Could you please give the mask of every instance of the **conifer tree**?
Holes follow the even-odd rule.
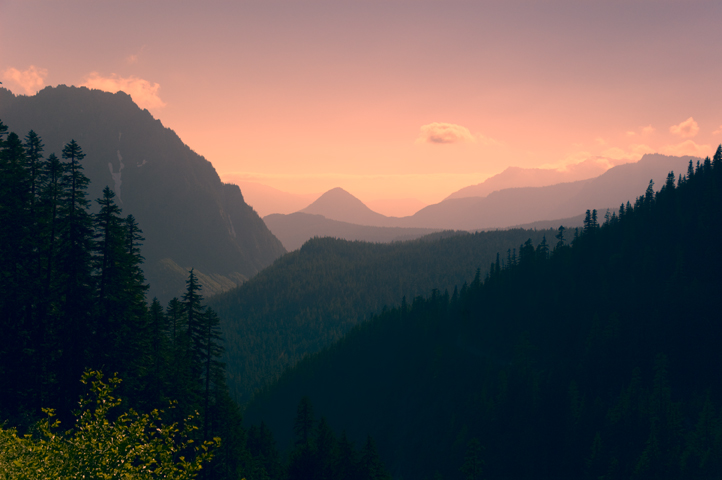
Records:
[[[362,451],[360,462],[360,478],[364,480],[390,480],[391,476],[387,472],[378,454],[375,443],[372,438],[368,435],[366,443]]]
[[[148,342],[150,357],[150,367],[147,373],[146,388],[148,395],[148,403],[152,405],[158,404],[164,397],[167,392],[167,388],[168,354],[170,351],[169,339],[167,335],[167,318],[159,301],[154,297],[148,312],[149,322]]]
[[[564,246],[564,231],[567,229],[562,225],[561,224],[559,228],[558,229],[558,233],[554,236],[556,237],[558,241],[555,248],[556,249],[560,248]]]
[[[100,210],[96,217],[96,230],[97,268],[101,274],[98,283],[98,300],[101,318],[106,318],[118,308],[117,301],[117,292],[107,291],[120,286],[122,258],[125,252],[124,248],[121,210],[114,202],[115,193],[106,185],[101,199],[96,200],[100,206]]]
[[[93,327],[91,323],[91,309],[94,287],[92,275],[92,246],[93,228],[86,191],[89,183],[88,179],[83,173],[81,162],[85,155],[79,145],[73,140],[63,148],[62,156],[66,161],[66,173],[61,180],[63,185],[62,212],[60,218],[60,239],[58,251],[58,271],[63,273],[59,294],[63,300],[58,328],[60,342],[63,348],[60,360],[61,387],[66,394],[62,397],[69,401],[78,396],[77,380],[88,363]]]
[[[336,454],[332,466],[332,470],[334,478],[339,479],[354,479],[358,478],[358,463],[353,445],[348,439],[345,431],[343,431],[337,443]]]
[[[0,155],[0,289],[3,294],[0,304],[0,322],[5,332],[13,332],[13,335],[4,335],[0,342],[0,363],[7,373],[4,377],[6,384],[0,384],[0,389],[12,405],[19,406],[22,401],[20,396],[25,380],[24,367],[31,358],[26,358],[28,350],[27,339],[31,331],[29,301],[32,289],[27,288],[30,281],[30,265],[28,260],[29,248],[28,176],[25,167],[25,152],[21,141],[15,133],[10,133],[4,142]]]
[[[204,351],[202,340],[205,334],[204,323],[205,306],[203,304],[203,297],[200,292],[202,288],[195,274],[193,269],[191,269],[186,284],[186,292],[183,296],[183,303],[187,326],[187,331],[191,341],[191,351],[187,352],[199,363]]]
[[[312,431],[314,423],[314,419],[313,408],[309,397],[304,396],[299,403],[293,429],[296,436],[295,445],[310,445]]]
[[[212,392],[212,387],[218,387],[217,383],[222,380],[225,375],[223,365],[219,360],[223,350],[220,343],[222,337],[220,331],[220,321],[216,313],[211,309],[207,309],[202,318],[204,330],[203,338],[199,340],[202,347],[202,358],[204,374],[204,427],[203,436],[206,441],[209,437],[209,423]],[[215,385],[211,380],[215,380]],[[225,386],[225,382],[221,385]]]
[[[323,416],[317,425],[315,436],[315,448],[317,471],[317,478],[320,480],[331,480],[333,477],[332,467],[333,459],[337,447],[337,443],[333,432]]]
[[[313,409],[309,398],[305,395],[299,403],[293,429],[296,436],[295,447],[291,454],[288,469],[288,474],[289,480],[311,480],[317,478],[317,466],[314,449],[312,442],[312,436],[314,423]]]
[[[260,426],[251,426],[248,431],[246,444],[248,451],[254,458],[259,470],[263,469],[263,472],[271,478],[280,478],[281,474],[281,466],[280,455],[276,445],[276,442],[270,430],[264,422],[261,422]],[[339,478],[352,478],[350,477],[336,477]]]
[[[468,442],[463,466],[459,469],[463,475],[465,480],[477,480],[481,478],[482,468],[484,464],[482,457],[482,447],[478,439],[474,438]]]

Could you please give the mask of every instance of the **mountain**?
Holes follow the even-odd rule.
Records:
[[[477,268],[486,269],[496,258],[497,253],[517,248],[528,239],[538,243],[546,236],[549,242],[554,238],[555,230],[516,230],[473,233],[463,232],[437,232],[416,240],[381,244],[325,238],[312,238],[298,250],[288,253],[239,287],[209,299],[208,303],[220,317],[225,338],[225,358],[229,388],[239,402],[246,403],[254,391],[276,378],[286,367],[294,364],[305,355],[319,351],[339,338],[355,325],[388,306],[400,305],[404,296],[408,302],[435,289],[452,291],[473,279]]]
[[[243,193],[245,201],[262,217],[272,214],[289,214],[300,210],[307,206],[320,197],[320,194],[298,194],[290,193],[262,184],[255,182],[245,181],[233,174],[221,175],[221,179],[226,183],[236,184],[240,187]]]
[[[509,188],[495,191],[484,197],[451,198],[425,208],[412,216],[401,219],[397,222],[398,226],[470,230],[496,228],[501,228],[551,219],[572,217],[588,209],[598,209],[602,215],[607,208],[617,209],[621,203],[632,200],[640,190],[644,190],[652,178],[657,187],[661,186],[670,170],[680,174],[686,172],[690,160],[699,161],[696,157],[676,157],[657,154],[646,154],[639,162],[615,166],[596,178],[542,187]]]
[[[98,198],[106,185],[112,188],[124,215],[133,214],[144,232],[145,240],[142,251],[146,259],[144,269],[151,288],[149,296],[157,295],[162,302],[181,293],[170,285],[184,285],[188,269],[192,268],[209,277],[215,277],[215,283],[224,288],[250,278],[285,252],[281,242],[273,236],[261,219],[245,202],[239,186],[223,184],[210,162],[190,149],[172,130],[166,128],[147,111],[139,109],[127,94],[120,92],[114,94],[85,88],[60,86],[46,88],[32,96],[17,96],[0,87],[0,119],[23,138],[31,128],[40,135],[45,145],[45,155],[55,153],[59,156],[64,145],[74,138],[86,154],[83,164],[85,175],[90,178],[89,199]]]
[[[493,176],[479,184],[465,187],[449,195],[445,200],[456,198],[477,197],[484,197],[494,191],[510,188],[529,187],[539,187],[593,178],[602,174],[610,168],[612,161],[603,157],[594,157],[579,163],[567,166],[564,170],[556,169],[509,167],[499,174]]]
[[[303,213],[321,215],[328,219],[360,225],[375,226],[379,227],[384,226],[402,226],[397,224],[396,219],[391,217],[387,217],[371,210],[360,200],[341,188],[337,187],[326,192],[310,205],[299,212]]]
[[[589,222],[572,244],[553,249],[529,241],[520,249],[517,262],[493,263],[486,276],[451,294],[436,291],[375,316],[318,354],[305,358],[252,400],[243,415],[246,423],[266,422],[283,450],[290,445],[293,408],[302,397],[333,428],[359,443],[369,434],[377,440],[379,454],[395,478],[423,478],[433,472],[438,478],[469,478],[481,468],[482,478],[546,479],[597,478],[719,478],[722,473],[722,384],[718,381],[722,363],[720,309],[722,251],[716,243],[722,234],[722,145],[712,162],[707,160],[677,182],[672,177],[657,194],[647,192],[599,226]]]
[[[330,237],[353,241],[360,241],[380,243],[387,243],[399,240],[409,240],[427,235],[439,229],[391,227],[376,227],[331,220],[321,215],[297,212],[289,215],[276,214],[268,215],[263,219],[268,228],[282,243],[287,251],[297,250],[307,241],[314,237]]]
[[[634,193],[645,189],[648,185],[650,180],[653,180],[656,192],[662,187],[669,172],[673,171],[678,176],[688,173],[689,161],[700,162],[700,158],[688,156],[681,157],[658,154],[646,154],[638,162],[619,165],[610,169],[600,176],[593,179],[575,196],[552,211],[551,215],[555,217],[564,217],[573,215],[579,212],[577,205],[583,205],[585,209],[596,209],[600,210],[608,208],[617,210],[621,203],[634,199]]]
[[[462,197],[454,195],[437,204],[426,206],[413,215],[405,217],[386,217],[371,210],[359,200],[340,188],[330,190],[302,211],[349,223],[372,226],[464,230],[471,231],[503,228],[577,216],[588,209],[597,209],[602,217],[607,209],[617,209],[621,203],[631,200],[641,190],[645,190],[651,178],[658,188],[664,181],[670,170],[679,173],[686,172],[690,160],[699,161],[696,157],[676,157],[657,154],[646,154],[638,162],[619,165],[611,168],[597,177],[539,187],[520,187],[495,190],[482,197]],[[497,186],[521,172],[523,176],[528,174],[537,181],[552,181],[562,175],[555,170],[531,169],[508,169],[510,174],[500,176]],[[306,235],[314,236],[313,230],[310,226]],[[580,170],[588,173],[594,171],[591,167],[585,170]],[[496,188],[491,181],[487,189]]]

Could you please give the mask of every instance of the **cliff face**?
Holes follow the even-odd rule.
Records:
[[[85,173],[91,180],[89,198],[96,199],[107,184],[116,192],[116,199],[124,214],[135,216],[146,237],[143,249],[148,280],[151,285],[150,297],[157,295],[163,302],[176,295],[184,269],[195,268],[204,274],[217,279],[217,285],[232,285],[254,275],[286,251],[252,208],[245,203],[239,187],[222,183],[211,163],[185,145],[177,135],[135,104],[127,94],[120,92],[114,94],[83,88],[61,86],[46,88],[34,96],[17,96],[0,88],[0,120],[23,138],[31,128],[40,135],[45,145],[45,154],[56,153],[59,157],[63,146],[72,139],[76,140],[86,154],[83,164]],[[183,268],[168,268],[169,263]]]

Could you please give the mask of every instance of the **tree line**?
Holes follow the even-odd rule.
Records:
[[[0,122],[0,255],[0,322],[4,333],[0,342],[0,414],[5,430],[0,429],[0,466],[15,465],[11,478],[25,478],[32,466],[43,465],[35,474],[49,478],[76,475],[126,475],[130,478],[183,478],[228,479],[303,478],[292,473],[291,460],[282,459],[267,428],[244,430],[240,410],[227,391],[225,366],[221,360],[224,348],[218,315],[207,306],[194,270],[190,269],[184,294],[164,306],[156,299],[146,301],[148,286],[143,275],[142,231],[133,216],[123,216],[112,189],[106,187],[93,206],[86,196],[89,182],[83,171],[83,149],[72,139],[62,150],[60,159],[53,152],[45,158],[43,140],[31,130],[23,140]],[[59,448],[72,458],[57,462]],[[301,454],[317,457],[310,449]]]
[[[526,241],[500,254],[459,289],[440,290],[402,302],[358,326],[331,347],[305,359],[256,396],[244,413],[251,422],[265,421],[282,446],[294,443],[282,425],[288,423],[290,405],[307,395],[333,428],[346,431],[356,442],[370,432],[378,441],[378,451],[392,475],[413,478],[586,478],[591,479],[718,478],[722,473],[722,390],[719,382],[722,329],[719,322],[722,255],[716,241],[722,233],[722,146],[713,157],[691,165],[680,175],[671,174],[658,192],[651,183],[643,194],[611,213],[588,212],[582,229],[562,229],[538,242]]]

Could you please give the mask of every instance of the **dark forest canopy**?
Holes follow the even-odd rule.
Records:
[[[245,412],[247,422],[265,421],[284,447],[290,440],[281,425],[289,422],[289,407],[306,396],[334,429],[343,429],[358,442],[368,431],[377,439],[379,454],[396,478],[442,478],[719,478],[722,474],[722,360],[721,290],[722,252],[717,243],[722,233],[722,146],[712,159],[707,159],[675,177],[672,172],[658,194],[651,186],[632,204],[626,203],[610,216],[587,211],[584,229],[578,236],[557,232],[573,242],[569,247],[548,236],[546,243],[524,242],[515,261],[495,262],[486,275],[458,291],[437,290],[384,312],[359,325],[332,347],[305,359],[256,397]]]
[[[111,188],[105,187],[92,215],[87,192],[89,184],[83,166],[86,155],[76,140],[66,144],[59,159],[53,152],[45,158],[43,140],[31,130],[23,140],[0,123],[0,259],[0,368],[0,471],[11,479],[40,478],[120,478],[180,478],[233,479],[301,478],[309,464],[322,469],[328,479],[354,478],[365,480],[384,470],[370,438],[359,453],[342,435],[337,443],[335,433],[306,414],[314,430],[292,456],[281,459],[269,430],[264,425],[246,431],[241,424],[240,411],[228,394],[224,364],[219,360],[224,347],[217,314],[205,305],[201,285],[193,270],[188,273],[184,296],[172,299],[165,308],[155,299],[148,305],[141,257],[142,231],[133,216],[124,217]],[[87,393],[80,380],[92,386]]]
[[[403,299],[428,294],[434,289],[453,289],[471,281],[479,268],[486,269],[500,251],[516,254],[516,248],[530,238],[536,243],[555,235],[553,230],[532,231],[515,229],[471,234],[466,232],[439,232],[417,240],[384,245],[325,238],[311,239],[298,251],[287,254],[239,288],[209,299],[209,303],[219,314],[226,339],[226,360],[230,390],[241,404],[247,402],[252,392],[278,376],[286,366],[292,365],[306,354],[316,352],[340,338],[355,325],[388,306],[399,305]]]

